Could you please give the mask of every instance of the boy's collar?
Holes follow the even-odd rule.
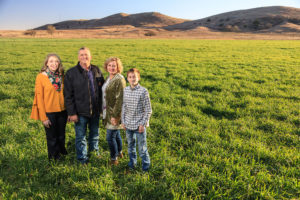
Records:
[[[139,88],[140,87],[139,83],[134,87],[132,89],[131,85],[130,88],[131,90],[135,90]]]

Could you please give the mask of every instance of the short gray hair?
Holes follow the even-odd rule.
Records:
[[[91,55],[90,49],[87,47],[81,47],[78,51],[78,55],[80,51],[83,50],[88,50]]]

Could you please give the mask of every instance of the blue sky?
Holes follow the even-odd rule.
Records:
[[[143,12],[150,12],[154,11],[174,17],[188,19],[199,19],[213,15],[235,10],[246,9],[265,6],[287,6],[300,8],[300,0],[253,0],[249,1],[243,0],[211,0],[207,1],[197,0],[123,0],[42,0],[0,0],[0,29],[5,30],[21,30],[34,28],[45,24],[58,22],[66,20],[79,19],[90,19],[101,18],[121,12],[131,14]]]

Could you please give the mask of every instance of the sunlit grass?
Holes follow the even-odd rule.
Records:
[[[46,39],[1,39],[0,56],[0,184],[0,199],[171,199],[291,199],[299,197],[300,157],[299,151],[300,119],[300,41],[252,41],[176,40],[68,40]],[[100,146],[101,160],[94,157],[86,168],[76,164],[74,141],[75,139],[73,125],[67,124],[67,147],[69,154],[62,163],[48,164],[45,133],[41,123],[29,119],[34,92],[34,81],[47,53],[54,52],[60,55],[66,70],[77,64],[77,51],[82,45],[91,48],[94,63],[102,68],[104,60],[112,55],[120,57],[126,70],[135,67],[141,70],[141,84],[148,88],[151,97],[153,112],[148,131],[148,145],[152,164],[150,172],[145,174],[139,169],[129,174],[127,168],[128,156],[121,160],[119,166],[113,168],[109,167],[109,151],[105,136],[104,127],[100,128]],[[125,154],[127,150],[125,134],[122,132]]]

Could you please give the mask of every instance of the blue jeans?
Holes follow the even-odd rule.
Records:
[[[89,129],[89,134],[88,141],[89,149],[88,147],[89,152],[94,151],[98,153],[99,149],[98,145],[99,135],[98,128],[99,130],[99,116],[95,117],[90,117],[92,118],[82,116],[78,116],[78,121],[75,125],[75,130],[76,134],[75,143],[76,148],[77,160],[82,163],[86,163],[88,162],[87,149],[87,141],[86,139],[87,125]]]
[[[136,140],[137,140],[139,155],[141,157],[142,161],[142,170],[147,172],[150,166],[150,158],[147,147],[146,135],[146,127],[143,133],[139,133],[138,130],[130,130],[126,129],[126,135],[128,143],[128,152],[130,160],[128,166],[131,168],[135,168],[135,166],[137,163],[136,144]]]
[[[120,130],[116,129],[116,130],[107,129],[107,132],[106,139],[108,143],[110,150],[111,161],[112,160],[117,160],[117,157],[122,150],[122,139],[120,134]]]

